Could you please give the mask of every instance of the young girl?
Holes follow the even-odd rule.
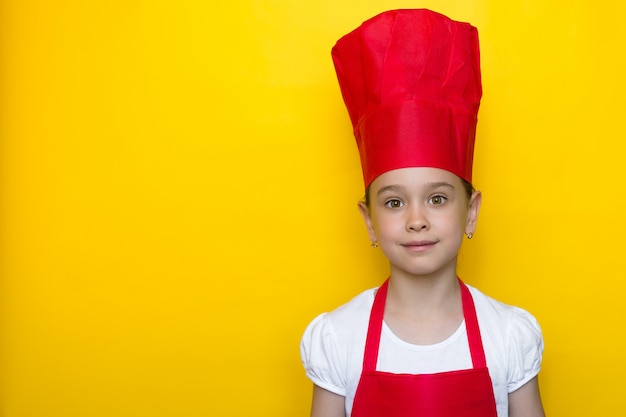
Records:
[[[537,382],[543,347],[542,335],[536,320],[524,310],[503,304],[464,284],[456,276],[457,257],[464,233],[470,240],[475,232],[482,195],[471,186],[473,150],[478,108],[482,93],[477,30],[473,27],[427,10],[392,10],[374,17],[338,41],[332,54],[342,94],[352,121],[362,164],[367,197],[359,205],[373,247],[380,247],[390,263],[390,277],[379,288],[366,291],[334,311],[320,315],[306,329],[300,349],[307,375],[314,383],[312,417],[496,417],[539,417],[544,415]]]

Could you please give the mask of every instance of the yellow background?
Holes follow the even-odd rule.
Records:
[[[1,107],[0,178],[0,413],[1,417],[200,416],[307,416],[311,387],[301,368],[298,343],[303,329],[316,314],[333,308],[385,278],[387,267],[379,252],[371,250],[355,205],[363,192],[358,157],[328,52],[336,39],[379,11],[403,7],[428,7],[478,26],[481,40],[484,90],[475,160],[475,182],[485,195],[477,236],[463,247],[460,276],[494,297],[529,309],[542,323],[546,343],[541,388],[547,413],[553,417],[621,415],[625,409],[624,246],[626,199],[624,157],[626,8],[624,1],[530,0],[371,1],[301,0],[167,1],[0,0]]]

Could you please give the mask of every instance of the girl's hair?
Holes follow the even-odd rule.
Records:
[[[468,181],[462,178],[460,178],[461,181],[466,193],[467,199],[469,200],[475,191],[476,191],[473,185]],[[367,207],[370,207],[370,187],[368,186],[365,192],[364,201]]]

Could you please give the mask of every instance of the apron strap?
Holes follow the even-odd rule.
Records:
[[[375,371],[376,369],[378,355],[383,321],[384,311],[386,300],[389,278],[376,291],[374,302],[371,310],[367,336],[364,353],[363,371]]]
[[[364,352],[363,367],[363,371],[376,371],[384,313],[386,301],[389,278],[378,289],[376,292],[370,315],[368,330]],[[471,358],[474,369],[486,367],[486,361],[479,327],[474,304],[473,299],[469,290],[465,284],[459,279],[462,298],[463,311]]]
[[[472,296],[467,286],[459,279],[459,282],[461,287],[463,310],[469,346],[471,356],[474,369],[482,368],[486,368],[486,360],[483,347],[482,340],[475,307]]]

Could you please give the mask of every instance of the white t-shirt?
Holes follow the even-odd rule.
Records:
[[[308,377],[317,385],[329,391],[345,397],[346,416],[350,416],[355,393],[361,375],[365,342],[371,308],[374,300],[375,288],[362,293],[346,304],[329,313],[322,314],[313,320],[305,331],[301,343],[301,357]],[[508,394],[516,390],[537,375],[540,369],[543,349],[543,339],[539,325],[532,315],[519,308],[506,305],[487,296],[478,290],[468,285],[474,301],[487,363],[492,382],[499,417],[508,416]],[[381,372],[424,374],[472,368],[464,321],[459,328],[447,339],[434,345],[412,345],[400,339],[383,323],[377,368]]]

